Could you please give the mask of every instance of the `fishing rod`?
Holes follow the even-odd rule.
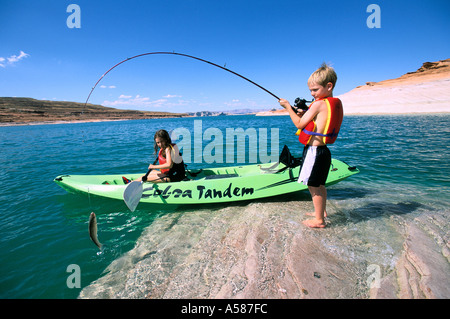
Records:
[[[100,78],[95,84],[91,90],[86,100],[85,105],[86,106],[91,95],[94,90],[99,83],[108,73],[121,64],[133,59],[144,56],[153,55],[174,55],[181,56],[197,60],[214,66],[224,70],[233,74],[249,82],[263,90],[271,95],[278,100],[280,100],[280,98],[265,88],[244,76],[225,67],[209,61],[193,56],[181,53],[171,52],[148,52],[150,53],[145,53],[134,56],[126,59],[116,64],[104,73]],[[310,102],[303,99],[297,98],[294,107],[297,111],[299,107],[300,108],[306,111],[307,107],[305,102]],[[296,102],[299,100],[300,104]]]

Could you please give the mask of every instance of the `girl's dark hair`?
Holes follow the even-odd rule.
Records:
[[[165,151],[167,147],[172,144],[172,142],[169,134],[166,130],[162,129],[156,132],[154,136],[154,141],[157,137],[160,139],[161,143],[161,155],[165,158],[166,156]],[[156,141],[155,141],[154,145],[155,154],[158,154],[158,147]]]

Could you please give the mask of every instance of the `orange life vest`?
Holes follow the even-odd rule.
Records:
[[[161,173],[171,175],[171,173],[173,174],[180,173],[185,174],[184,162],[178,163],[174,162],[174,158],[172,158],[172,162],[173,162],[172,168],[168,169],[161,169]],[[164,164],[167,162],[166,158],[162,156],[162,149],[160,149],[158,155],[158,160],[160,165]],[[174,150],[174,146],[177,144],[170,144],[171,149]]]
[[[166,158],[163,157],[161,153],[162,153],[162,149],[161,148],[158,154],[158,161],[160,165],[165,164],[166,162]],[[167,174],[168,173],[170,169],[161,169],[161,173]]]
[[[162,156],[162,149],[160,149],[158,155],[158,160],[160,165],[165,164],[167,162],[165,157]],[[161,169],[161,173],[168,174],[168,172],[171,170],[169,169]],[[168,145],[173,149],[173,145],[176,145],[174,144],[170,144],[172,145]]]
[[[305,145],[309,143],[312,136],[317,136],[321,137],[324,144],[333,144],[337,138],[343,118],[343,110],[341,101],[337,98],[331,97],[322,99],[327,105],[328,113],[327,120],[325,126],[324,133],[319,133],[315,132],[316,128],[316,124],[314,120],[313,120],[306,125],[304,129],[298,130],[296,134],[299,135],[299,142]],[[320,100],[314,101],[316,102]]]

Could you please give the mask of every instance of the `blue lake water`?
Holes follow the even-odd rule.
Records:
[[[223,151],[223,163],[206,163],[208,157],[200,158],[193,148],[188,167],[221,166],[235,164],[226,162],[226,153],[233,149],[235,162],[240,149],[237,143],[226,139],[227,129],[254,128],[258,137],[267,129],[268,154],[271,154],[271,128],[278,132],[279,151],[286,144],[295,156],[300,156],[302,147],[294,134],[296,130],[287,116],[262,117],[250,116],[225,116],[217,117],[170,119],[0,127],[1,164],[0,179],[0,298],[77,298],[81,289],[100,277],[109,264],[131,249],[145,228],[162,215],[182,210],[184,207],[144,206],[131,214],[123,202],[66,193],[52,181],[59,174],[118,174],[132,172],[145,172],[147,165],[153,161],[153,134],[162,127],[169,131],[182,128],[190,134],[191,142],[204,151],[213,139],[204,137],[203,132],[223,133],[215,136],[217,142],[223,141],[223,148],[216,147],[215,152]],[[337,143],[330,147],[333,157],[358,167],[362,172],[328,189],[328,197],[348,213],[349,220],[379,215],[380,211],[401,214],[425,214],[430,211],[449,211],[450,185],[450,147],[450,114],[429,115],[346,116]],[[89,214],[93,211],[97,214],[100,240],[106,247],[101,253],[91,241],[87,230]],[[71,274],[66,268],[73,263],[81,268],[81,288],[69,288],[66,281]],[[258,152],[262,142],[258,140],[257,144],[246,143],[244,153],[247,164],[252,152]],[[202,134],[198,134],[199,122]],[[357,206],[362,209],[351,209]]]

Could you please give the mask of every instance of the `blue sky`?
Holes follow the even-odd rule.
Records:
[[[293,101],[297,96],[310,98],[306,83],[309,76],[322,62],[332,63],[339,77],[334,95],[342,94],[368,81],[379,81],[396,77],[419,68],[423,62],[450,58],[450,0],[437,1],[383,1],[373,0],[343,1],[325,0],[321,1],[283,0],[270,1],[222,0],[94,1],[90,0],[48,1],[0,0],[0,96],[32,97],[38,99],[61,100],[84,102],[93,86],[103,73],[120,61],[129,57],[152,51],[173,51],[199,57],[226,67],[245,76],[266,88],[278,96]],[[263,109],[279,107],[275,98],[253,85],[227,72],[198,61],[177,56],[148,56],[125,62],[105,76],[92,94],[89,102],[113,107],[157,111],[184,112],[204,110],[216,111],[244,108]],[[380,7],[381,28],[368,28],[366,21],[372,12],[366,12],[368,5],[374,3]],[[66,8],[73,3],[79,5],[81,28],[69,28],[66,22],[71,13]]]

